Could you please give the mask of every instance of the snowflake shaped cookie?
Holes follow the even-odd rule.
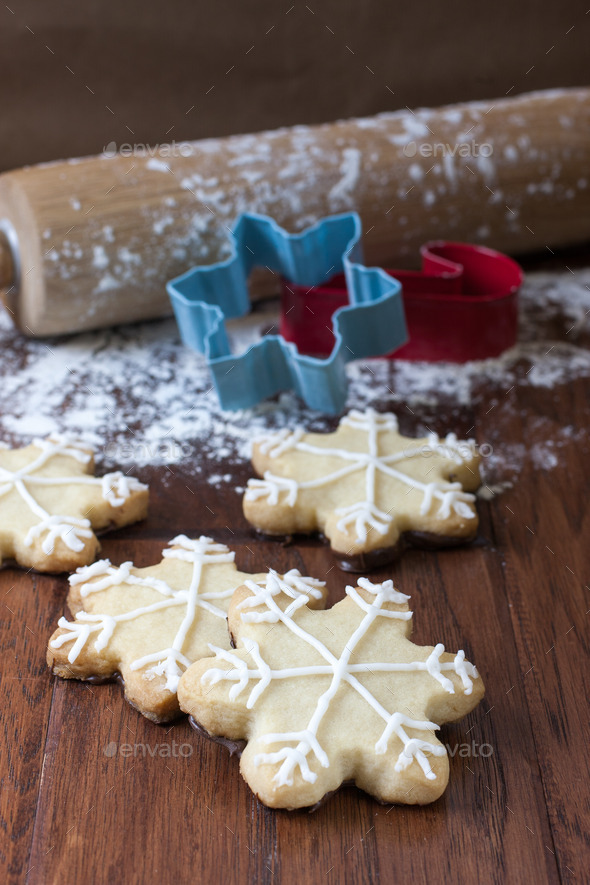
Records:
[[[235,650],[212,648],[216,658],[198,661],[182,675],[178,691],[181,707],[212,736],[248,741],[241,757],[241,772],[253,791],[266,805],[290,809],[311,806],[349,780],[383,802],[427,803],[439,798],[448,783],[449,765],[445,747],[434,736],[440,724],[459,719],[473,709],[483,696],[483,685],[474,666],[465,660],[465,653],[447,654],[442,643],[433,647],[417,647],[410,640],[412,614],[407,607],[409,597],[395,590],[391,581],[376,585],[361,577],[356,588],[346,587],[346,598],[327,611],[312,611],[303,600],[272,592],[269,582],[260,586],[249,581],[235,592],[229,611],[229,625],[237,646]]]
[[[209,643],[229,649],[230,641],[227,625],[227,611],[234,589],[246,580],[257,580],[266,577],[239,572],[234,563],[234,552],[204,536],[193,540],[181,534],[169,543],[159,564],[138,570],[131,561],[114,568],[107,559],[78,570],[70,579],[69,608],[75,616],[74,622],[62,617],[48,645],[47,661],[54,673],[62,677],[108,681],[118,676],[123,680],[127,700],[148,718],[158,722],[169,721],[180,714],[176,693],[179,677],[194,661],[211,654]],[[300,599],[314,606],[323,606],[325,601],[324,584],[293,570],[279,579],[295,601]],[[271,582],[280,578],[272,572]]]
[[[70,570],[93,561],[100,547],[94,531],[124,526],[146,517],[148,502],[148,487],[132,477],[116,472],[100,477],[93,476],[94,462],[92,449],[82,441],[55,434],[44,439],[35,439],[32,445],[19,449],[0,448],[0,560],[10,557],[22,566],[49,573]]]
[[[408,545],[435,547],[457,544],[472,539],[477,531],[478,521],[473,492],[479,485],[478,458],[473,441],[461,441],[452,433],[441,439],[434,433],[423,439],[412,439],[400,435],[395,414],[381,414],[368,408],[364,413],[354,410],[342,419],[336,432],[328,434],[306,434],[300,429],[272,433],[255,441],[252,458],[254,467],[263,478],[249,480],[243,503],[245,517],[254,527],[269,535],[322,532],[330,542],[342,568],[358,572],[391,561]]]

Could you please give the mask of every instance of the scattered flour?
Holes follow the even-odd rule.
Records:
[[[343,159],[340,166],[341,178],[336,185],[333,186],[329,193],[329,199],[332,201],[346,200],[354,189],[358,181],[361,165],[362,154],[360,150],[356,148],[345,148],[343,152]]]
[[[171,172],[168,164],[163,161],[156,158],[151,158],[146,162],[145,167],[150,170],[167,173]]]
[[[549,440],[545,443],[535,443],[531,448],[530,453],[533,463],[537,468],[545,470],[550,470],[557,466],[559,462],[557,455],[554,450],[555,448],[555,441]]]
[[[242,480],[252,437],[266,430],[302,423],[311,431],[332,430],[336,421],[306,408],[291,392],[246,411],[230,413],[220,409],[204,358],[181,345],[174,320],[163,320],[56,340],[28,340],[15,333],[7,314],[0,311],[0,439],[12,444],[24,444],[36,435],[59,431],[83,435],[97,446],[102,467],[141,465],[177,465],[188,475],[204,474],[213,486]],[[551,418],[553,400],[568,394],[573,379],[590,375],[590,268],[574,272],[529,274],[521,294],[519,344],[499,358],[462,365],[379,360],[350,364],[347,408],[361,408],[374,403],[398,412],[404,433],[424,433],[431,426],[442,432],[449,428],[477,437],[481,447],[485,444],[483,497],[492,496],[515,482],[525,463],[542,472],[559,467],[561,448],[572,445],[589,448],[588,415],[576,414],[577,426],[562,427]],[[243,351],[276,322],[276,307],[262,304],[246,319],[228,324],[234,353]],[[527,409],[520,410],[519,393],[527,389]],[[481,416],[475,428],[470,425],[474,410]],[[109,285],[108,272],[98,284]],[[510,438],[520,424],[519,439]]]
[[[233,474],[229,473],[223,474],[212,474],[207,477],[207,482],[215,487],[219,487],[225,484],[231,483],[233,479]]]
[[[93,245],[93,259],[92,263],[93,267],[97,270],[103,270],[107,267],[109,263],[109,259],[103,246],[101,245]]]
[[[513,482],[507,481],[489,485],[484,478],[484,482],[477,492],[477,497],[487,501],[491,500],[497,495],[508,489],[513,487]]]

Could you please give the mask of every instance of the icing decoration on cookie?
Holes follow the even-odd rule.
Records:
[[[412,614],[407,607],[409,597],[395,589],[391,580],[376,585],[361,577],[356,588],[346,587],[346,598],[326,612],[311,612],[304,599],[293,599],[275,575],[260,585],[249,581],[236,591],[229,613],[229,625],[238,645],[236,651],[210,647],[216,658],[198,662],[183,675],[179,688],[180,705],[209,733],[233,740],[249,739],[241,761],[242,774],[262,801],[272,806],[292,808],[312,805],[350,779],[385,802],[430,802],[442,793],[448,780],[447,750],[433,735],[443,721],[454,721],[472,710],[483,696],[483,686],[477,671],[460,650],[456,655],[445,654],[442,643],[433,648],[416,646],[409,640]]]
[[[0,556],[13,557],[19,564],[43,571],[60,571],[93,561],[99,546],[93,530],[125,525],[145,517],[147,511],[148,487],[134,478],[115,471],[100,478],[90,475],[94,469],[92,449],[83,441],[60,434],[54,434],[44,439],[36,439],[26,448],[12,450],[3,445],[0,452]]]
[[[363,412],[354,410],[342,419],[336,432],[331,434],[305,434],[302,429],[278,431],[259,438],[254,444],[253,463],[264,478],[249,480],[244,499],[245,516],[254,526],[272,535],[321,530],[331,542],[334,550],[348,557],[390,547],[392,559],[401,534],[413,531],[429,532],[443,541],[472,537],[477,527],[475,496],[464,489],[479,487],[478,458],[473,440],[461,441],[451,432],[442,440],[433,432],[423,439],[415,440],[399,435],[396,415],[380,414],[370,408]]]
[[[170,541],[158,565],[138,570],[129,560],[116,568],[107,559],[78,570],[70,579],[69,607],[76,612],[73,622],[61,617],[56,631],[49,643],[48,663],[59,676],[85,678],[98,675],[107,678],[119,672],[124,680],[128,699],[148,717],[161,721],[179,714],[176,692],[180,676],[196,659],[210,654],[209,643],[214,642],[228,648],[227,610],[236,585],[256,577],[236,570],[234,551],[204,536],[194,540],[181,534]],[[295,604],[311,600],[314,605],[323,605],[325,594],[323,583],[302,575],[294,568],[281,578],[273,572],[271,578],[289,591]]]

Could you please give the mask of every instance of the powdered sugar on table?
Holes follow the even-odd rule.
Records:
[[[246,412],[230,413],[220,409],[204,358],[181,345],[174,320],[164,320],[57,340],[24,340],[12,327],[7,315],[0,313],[0,370],[2,374],[2,413],[0,417],[0,439],[15,445],[57,431],[83,435],[97,446],[103,466],[180,464],[188,473],[204,473],[214,485],[232,482],[232,465],[244,464],[253,436],[268,429],[301,423],[309,430],[330,430],[335,422],[305,408],[295,396],[288,393]],[[362,408],[373,403],[396,411],[411,433],[421,433],[428,427],[439,431],[451,419],[456,419],[460,431],[476,434],[480,443],[487,441],[489,452],[483,468],[489,488],[506,486],[527,459],[537,470],[558,468],[560,447],[574,443],[588,444],[584,426],[562,428],[540,413],[522,440],[501,439],[503,419],[518,409],[518,389],[536,387],[550,395],[579,376],[590,377],[590,268],[573,272],[529,274],[522,291],[519,344],[500,358],[460,365],[379,360],[350,364],[347,408]],[[264,305],[247,318],[230,324],[234,352],[241,352],[273,324],[277,312]],[[482,402],[486,404],[484,426],[470,427],[473,413],[481,414]]]

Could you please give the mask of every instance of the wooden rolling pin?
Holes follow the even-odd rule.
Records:
[[[435,109],[387,113],[371,118],[160,147],[154,154],[124,146],[117,153],[32,167],[0,175],[0,284],[4,301],[19,328],[29,335],[47,336],[156,317],[171,313],[164,282],[198,263],[210,263],[228,253],[227,230],[241,211],[271,214],[286,228],[297,231],[326,215],[355,209],[362,215],[366,263],[394,266],[415,265],[419,246],[427,239],[446,238],[484,244],[513,254],[583,242],[590,233],[590,89],[569,89]]]

